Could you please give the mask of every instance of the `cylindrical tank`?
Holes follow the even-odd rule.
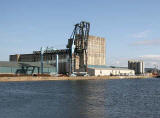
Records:
[[[128,61],[128,69],[130,69],[135,70],[135,74],[144,74],[144,62],[142,61]]]

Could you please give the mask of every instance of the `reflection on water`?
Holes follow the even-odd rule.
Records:
[[[159,118],[160,116],[160,80],[156,79],[142,79],[138,80],[138,79],[131,80],[95,80],[63,81],[56,81],[34,82],[16,82],[0,83],[0,118]]]

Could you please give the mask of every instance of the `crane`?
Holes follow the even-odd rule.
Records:
[[[80,23],[75,24],[75,26],[71,36],[68,40],[67,48],[69,48],[70,52],[70,73],[77,72],[86,72],[88,71],[87,68],[88,67],[87,62],[87,57],[88,59],[87,52],[88,42],[90,27],[90,23],[85,21],[81,21]],[[78,69],[76,66],[78,63]]]

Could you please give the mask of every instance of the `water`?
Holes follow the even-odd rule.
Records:
[[[160,118],[160,79],[126,79],[122,80],[95,80],[63,81],[55,81],[33,82],[14,82],[0,83],[0,118]]]

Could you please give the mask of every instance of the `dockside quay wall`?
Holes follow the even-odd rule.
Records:
[[[77,77],[35,77],[29,76],[25,76],[23,77],[0,77],[0,82],[16,81],[44,81],[59,80],[97,80],[112,79],[143,79],[152,78],[152,76],[102,76],[96,77],[96,76],[80,77],[81,76]]]

